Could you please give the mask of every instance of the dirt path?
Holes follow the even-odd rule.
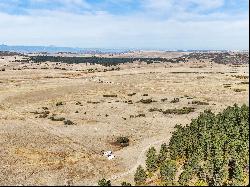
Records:
[[[136,170],[139,165],[143,165],[145,162],[145,158],[146,152],[150,147],[161,144],[166,141],[165,137],[164,139],[157,141],[151,143],[145,147],[143,149],[140,153],[138,157],[137,162],[130,170],[129,168],[129,171],[116,175],[113,175],[113,176],[108,179],[110,180],[116,180],[126,176],[130,174],[131,174],[136,171]]]
[[[169,139],[165,137],[164,139],[158,140],[148,144],[147,146],[143,145],[142,144],[143,148],[140,152],[138,158],[137,156],[137,160],[136,164],[132,165],[134,166],[128,170],[128,171],[114,175],[108,178],[108,180],[109,180],[113,183],[120,179],[121,179],[131,174],[135,174],[134,173],[139,165],[144,165],[145,163],[146,152],[150,147],[160,145],[165,142],[167,142],[167,139]],[[98,181],[92,181],[94,182],[88,185],[98,185],[97,182]]]

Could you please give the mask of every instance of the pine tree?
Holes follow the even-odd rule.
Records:
[[[153,147],[152,147],[147,151],[146,158],[147,156],[146,161],[146,165],[147,169],[149,172],[156,171],[157,169],[157,160],[156,149]]]
[[[173,184],[174,179],[176,174],[177,169],[176,162],[173,160],[166,160],[160,168],[160,171],[161,179],[168,184]]]
[[[134,180],[136,184],[137,185],[141,185],[145,183],[147,178],[147,175],[145,171],[141,165],[139,165],[134,176]]]
[[[157,163],[158,167],[161,166],[162,163],[166,160],[168,155],[167,156],[168,152],[167,144],[165,143],[161,145],[160,151],[158,156]]]

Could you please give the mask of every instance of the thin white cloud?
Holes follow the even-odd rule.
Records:
[[[173,0],[159,0],[158,4],[153,4],[153,0],[145,0],[144,3],[149,3],[143,5],[145,11],[139,11],[135,13],[127,15],[114,15],[105,10],[100,10],[95,9],[79,14],[62,10],[47,10],[29,9],[27,15],[11,15],[6,13],[0,12],[0,42],[8,44],[41,45],[51,45],[79,47],[105,47],[150,48],[181,49],[248,49],[249,32],[248,13],[245,12],[237,15],[230,15],[223,12],[218,12],[207,14],[200,14],[196,12],[189,12],[184,8],[188,5],[182,6],[179,4],[172,4]],[[152,11],[165,11],[165,9],[169,10],[168,19],[152,16]],[[220,2],[208,4],[208,0],[204,0],[204,6],[200,4],[199,6],[206,7],[217,7],[222,6]],[[193,2],[198,0],[179,0],[184,2],[193,1]],[[76,0],[75,4],[85,2]],[[65,4],[73,1],[68,0]],[[111,2],[113,0],[106,0]]]
[[[218,8],[223,6],[224,4],[224,0],[183,0],[182,2],[186,4],[191,3],[197,4],[196,5],[200,8],[198,9],[204,10]]]
[[[34,12],[30,15],[11,15],[0,13],[0,40],[6,43],[15,44],[44,45],[74,46],[87,47],[122,47],[178,49],[184,48],[195,49],[209,49],[207,48],[223,49],[230,48],[228,49],[247,48],[248,44],[248,32],[249,26],[248,19],[231,21],[230,20],[198,21],[194,22],[192,21],[164,20],[160,21],[150,20],[144,17],[122,16],[116,16],[105,13],[99,14],[85,14],[83,15],[52,11],[47,11],[42,13]]]

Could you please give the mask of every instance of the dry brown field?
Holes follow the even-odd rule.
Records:
[[[99,65],[92,65],[74,64],[70,65],[62,64],[57,65],[51,62],[39,64],[24,64],[13,62],[14,57],[3,57],[0,61],[0,70],[5,67],[5,71],[0,71],[0,185],[96,185],[98,180],[102,178],[111,179],[112,184],[119,184],[123,181],[133,182],[133,176],[137,166],[144,163],[146,150],[151,146],[159,147],[163,142],[168,142],[176,124],[187,124],[207,108],[217,113],[234,103],[248,105],[249,87],[249,65],[227,65],[204,62],[193,61],[175,64],[167,63],[150,64],[138,63],[119,65],[120,70],[102,72],[106,68]],[[153,111],[149,109],[181,109],[185,107],[191,107],[195,110],[187,114],[164,114],[158,111]],[[123,148],[114,144],[115,139],[121,136],[129,137],[130,141],[129,146]],[[114,160],[108,160],[102,155],[102,151],[112,150],[115,156]],[[61,121],[52,121],[51,117],[58,119],[62,118],[72,121],[75,125],[66,125]],[[208,105],[198,105],[191,101],[200,101],[208,103]],[[94,73],[87,73],[85,70],[90,68],[97,69]],[[55,66],[65,67],[66,70],[54,69]],[[140,101],[150,99],[152,103],[144,103]],[[180,102],[171,102],[177,97]],[[105,95],[114,95],[114,97],[105,97]]]

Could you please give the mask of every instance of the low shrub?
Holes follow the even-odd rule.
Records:
[[[233,90],[236,92],[242,92],[247,90],[245,89],[240,89],[238,88]]]
[[[153,112],[157,111],[158,112],[162,112],[164,114],[179,114],[177,115],[184,114],[188,114],[195,111],[193,110],[196,108],[190,107],[184,107],[180,109],[169,109],[165,110],[156,108],[153,108],[149,109],[149,112]]]
[[[117,97],[117,95],[113,94],[107,94],[103,95],[103,97]]]
[[[56,106],[60,106],[63,105],[63,102],[59,101],[61,102],[57,102],[56,105]]]
[[[53,121],[64,121],[66,119],[63,117],[59,117],[57,118],[53,116],[52,116],[48,119],[51,119]]]
[[[130,93],[132,94],[128,94],[128,96],[132,96],[137,94],[135,93]]]
[[[160,99],[162,100],[160,101],[164,102],[168,100],[167,98]]]
[[[209,103],[201,101],[192,101],[192,104],[199,105],[209,105]]]
[[[129,138],[127,137],[118,137],[116,140],[116,144],[117,144],[122,147],[126,147],[129,146]]]
[[[184,107],[181,109],[168,109],[164,111],[163,110],[163,114],[179,114],[177,115],[184,114],[188,114],[192,112],[194,112],[194,108],[192,107]]]
[[[139,102],[146,104],[149,104],[153,102],[157,102],[151,99],[141,99]]]
[[[70,120],[64,120],[64,125],[74,125],[74,123]]]
[[[180,99],[179,98],[175,98],[171,101],[169,102],[172,103],[176,103],[180,101]]]

